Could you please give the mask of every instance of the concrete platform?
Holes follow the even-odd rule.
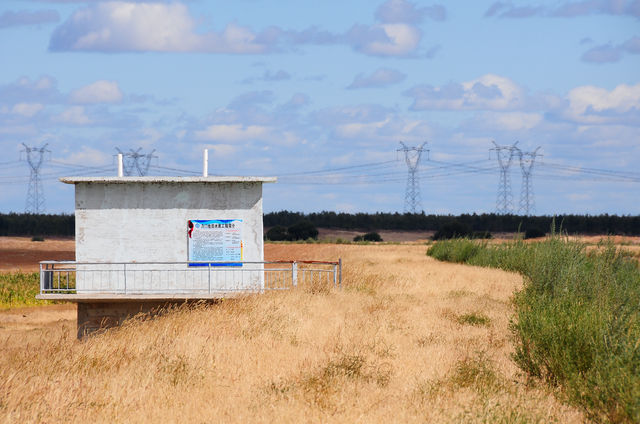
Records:
[[[252,293],[244,292],[192,294],[158,294],[136,295],[94,294],[89,295],[79,294],[40,294],[35,297],[41,300],[52,300],[73,302],[77,303],[77,339],[83,339],[94,333],[122,325],[124,321],[140,314],[150,317],[157,316],[175,307],[186,304],[192,304],[200,302],[215,303],[225,299],[243,296]]]
[[[36,295],[36,299],[42,300],[63,301],[79,303],[92,302],[108,302],[112,303],[125,302],[142,302],[165,301],[209,300],[216,299],[232,298],[250,294],[258,293],[259,292],[237,291],[232,292],[224,292],[202,293],[192,294],[188,293],[184,294],[175,293],[159,294],[93,294],[40,294]]]

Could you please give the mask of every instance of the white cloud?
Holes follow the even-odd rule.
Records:
[[[12,107],[12,113],[20,115],[26,117],[32,117],[44,108],[43,104],[35,103],[18,103]]]
[[[376,120],[367,119],[361,120],[354,116],[348,121],[335,125],[333,129],[333,136],[338,139],[351,140],[361,145],[370,145],[371,143],[390,142],[396,143],[400,139],[412,143],[417,142],[421,142],[433,135],[433,131],[427,123],[421,120],[410,120],[394,114],[390,113]]]
[[[73,103],[87,104],[102,103],[117,103],[122,101],[123,95],[116,81],[112,81],[100,80],[76,90],[70,94],[70,98]]]
[[[385,32],[386,40],[368,40],[359,46],[358,50],[371,55],[390,56],[403,56],[412,52],[417,48],[421,38],[420,30],[410,24],[398,23],[393,24],[384,24],[373,26],[373,29],[380,29]]]
[[[381,16],[381,23],[369,25],[356,25],[342,33],[333,33],[313,27],[302,30],[285,30],[273,25],[260,32],[231,22],[221,31],[207,31],[198,27],[197,21],[190,13],[186,5],[179,3],[169,3],[112,1],[96,3],[77,11],[55,30],[50,40],[49,50],[56,51],[139,52],[149,51],[162,52],[192,52],[246,54],[260,54],[278,51],[298,45],[308,44],[325,45],[345,44],[364,54],[382,56],[407,56],[415,51],[421,39],[421,32],[413,23],[415,19],[405,19],[407,2],[402,2],[404,10],[384,12]],[[446,13],[442,6],[420,9],[420,21],[425,15],[437,20],[443,20]],[[282,73],[273,75],[264,75],[265,79],[287,79],[288,75]]]
[[[568,94],[569,106],[567,112],[568,116],[579,121],[589,123],[604,123],[619,118],[619,114],[624,114],[633,113],[638,114],[640,111],[640,84],[630,86],[625,84],[621,84],[610,91],[603,88],[592,86],[582,86],[572,89]]]
[[[593,47],[586,51],[581,57],[582,61],[593,63],[606,63],[617,62],[621,60],[625,54],[640,54],[640,37],[635,36],[618,45],[614,45],[610,43]],[[640,9],[640,0],[638,6]]]
[[[415,99],[411,109],[416,110],[443,109],[450,110],[494,110],[517,109],[524,107],[526,98],[524,90],[518,85],[508,78],[493,74],[487,74],[479,78],[459,84],[450,84],[438,87],[426,85],[416,86],[409,90],[405,94]]]
[[[83,106],[73,106],[68,108],[58,115],[54,116],[54,121],[62,123],[70,124],[75,125],[86,125],[92,122],[86,114]]]
[[[204,146],[211,151],[212,158],[210,159],[214,159],[217,157],[225,157],[230,156],[237,151],[237,147],[229,144],[220,144],[210,145],[211,144]]]
[[[201,32],[197,30],[196,22],[191,16],[187,7],[179,3],[136,3],[117,1],[99,3],[77,11],[65,22],[54,31],[50,43],[50,49],[56,51],[74,50],[79,51],[101,51],[105,52],[120,51],[196,52],[229,53],[260,53],[266,50],[267,46],[256,41],[257,35],[247,28],[231,23],[221,32]]]

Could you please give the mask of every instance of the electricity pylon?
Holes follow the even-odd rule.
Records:
[[[41,147],[30,147],[23,143],[21,144],[26,148],[22,151],[25,152],[26,160],[30,168],[30,179],[27,194],[25,212],[28,213],[39,214],[44,212],[45,208],[45,198],[40,177],[40,170],[45,158],[45,153],[50,152],[46,147],[48,143]]]
[[[408,147],[403,142],[399,142],[403,147],[397,150],[405,153],[405,159],[408,169],[408,174],[405,197],[404,213],[417,213],[423,210],[421,205],[419,181],[416,174],[418,169],[422,153],[426,150],[424,148],[426,142],[419,147]]]
[[[529,216],[535,209],[535,202],[532,184],[532,174],[536,157],[541,156],[537,153],[540,148],[539,146],[532,152],[523,152],[518,149],[520,166],[522,173],[522,184],[520,196],[519,213]]]
[[[514,156],[514,152],[518,149],[516,146],[517,142],[510,146],[500,146],[494,141],[492,141],[495,147],[489,150],[491,151],[495,151],[500,169],[500,175],[496,205],[496,214],[507,214],[513,211],[513,201],[511,191],[509,168],[510,167]]]
[[[134,151],[132,148],[127,154],[123,152],[118,148],[116,146],[116,150],[123,155],[123,172],[125,176],[131,176],[134,171],[134,169],[138,176],[146,176],[152,159],[158,157],[154,155],[155,149],[147,154],[140,153],[141,147]]]

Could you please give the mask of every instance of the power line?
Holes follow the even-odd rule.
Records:
[[[399,143],[403,146],[396,151],[402,151],[405,156],[405,160],[408,170],[404,209],[405,213],[416,213],[423,210],[421,204],[419,181],[416,176],[417,171],[420,161],[421,156],[424,151],[425,142],[419,147],[407,147],[403,142]]]
[[[532,174],[536,157],[541,156],[537,153],[540,148],[539,146],[532,152],[523,152],[519,149],[517,149],[522,176],[522,183],[520,197],[519,212],[529,216],[535,209],[535,202],[532,184]]]
[[[157,158],[157,156],[153,155],[155,149],[147,154],[140,153],[142,148],[138,148],[137,150],[130,149],[129,153],[125,153],[116,147],[118,153],[122,154],[124,160],[123,167],[124,175],[131,176],[134,171],[136,172],[138,176],[143,176],[147,175],[152,159]]]
[[[27,193],[25,212],[37,214],[43,213],[45,209],[45,198],[40,177],[40,170],[45,158],[45,153],[50,152],[50,151],[46,149],[47,144],[41,147],[30,147],[23,143],[22,144],[25,148],[22,152],[26,152],[26,160],[30,169],[30,178]]]
[[[500,174],[496,204],[496,214],[508,214],[512,212],[513,207],[510,181],[509,168],[511,165],[516,147],[517,142],[510,146],[500,146],[494,141],[491,142],[496,146],[489,151],[496,151],[496,155],[500,169]]]
[[[191,175],[201,175],[201,172],[194,171],[185,169],[174,168],[155,165],[151,165],[150,168],[153,169],[167,170]]]

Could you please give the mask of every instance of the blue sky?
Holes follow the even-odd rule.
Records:
[[[47,212],[73,212],[73,188],[56,181],[63,175],[114,175],[116,148],[155,154],[148,171],[150,175],[195,175],[201,172],[202,149],[210,148],[210,174],[279,176],[279,183],[265,186],[264,210],[373,212],[403,211],[407,170],[399,141],[413,147],[428,142],[418,169],[422,207],[426,213],[478,213],[495,211],[499,177],[498,162],[492,145],[517,145],[524,154],[539,148],[531,177],[537,214],[584,213],[639,214],[640,190],[640,0],[516,1],[451,1],[443,4],[408,0],[366,1],[216,1],[126,2],[55,0],[4,1],[0,4],[0,149],[0,212],[23,211],[30,178],[23,143],[30,147],[48,146],[41,169]],[[509,171],[514,213],[518,211],[523,173],[516,150]]]

